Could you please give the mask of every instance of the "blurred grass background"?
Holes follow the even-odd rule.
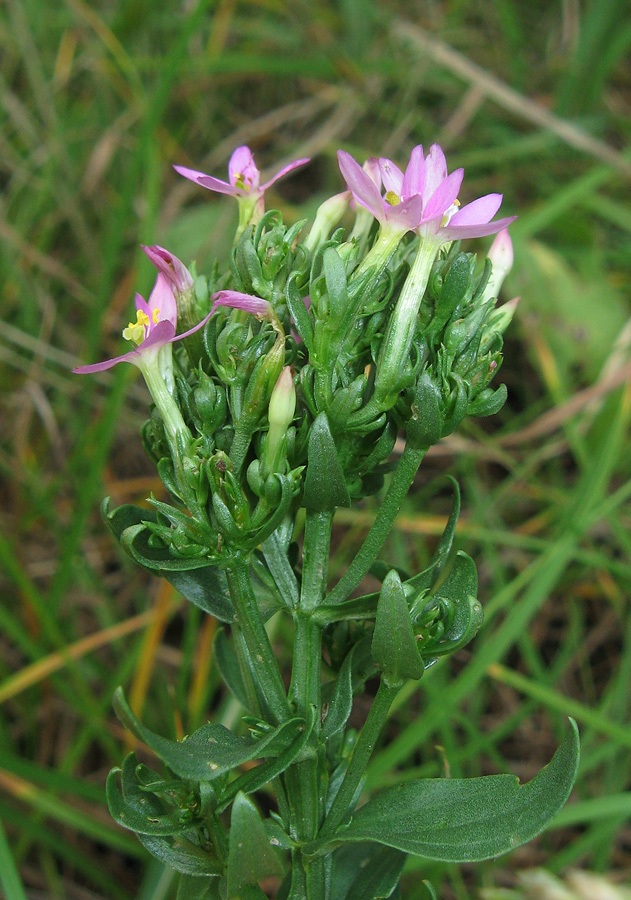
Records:
[[[443,473],[459,478],[465,497],[458,541],[477,561],[487,622],[471,647],[429,673],[419,694],[402,694],[389,732],[370,769],[371,788],[411,776],[513,771],[525,780],[549,760],[571,713],[582,727],[583,759],[574,798],[545,836],[501,860],[476,867],[408,866],[404,897],[426,900],[423,878],[431,878],[440,898],[476,898],[481,888],[510,888],[523,868],[543,864],[557,874],[577,865],[624,882],[631,876],[631,646],[630,585],[631,249],[631,12],[625,0],[494,0],[310,0],[185,0],[155,4],[145,0],[7,0],[1,5],[0,254],[3,322],[0,334],[1,441],[0,774],[0,870],[5,897],[148,900],[174,897],[173,879],[109,818],[104,801],[104,775],[121,757],[126,738],[110,710],[111,693],[120,682],[153,727],[181,735],[212,715],[235,720],[235,709],[219,693],[211,652],[213,626],[163,585],[135,570],[105,533],[97,511],[100,498],[138,502],[158,488],[138,438],[148,398],[128,366],[92,379],[70,375],[71,365],[118,353],[120,326],[135,290],[148,290],[152,274],[137,245],[158,242],[203,270],[230,247],[237,209],[177,177],[170,166],[176,162],[222,176],[232,148],[248,142],[263,166],[310,154],[313,164],[278,187],[270,201],[292,220],[341,188],[335,149],[406,159],[412,145],[440,141],[452,167],[466,167],[463,202],[494,189],[504,192],[503,213],[521,216],[512,229],[517,259],[504,296],[523,296],[506,348],[507,407],[495,419],[474,421],[431,454],[388,546],[389,559],[411,570],[428,559],[450,504]],[[374,503],[340,516],[334,575],[343,570],[371,520]]]

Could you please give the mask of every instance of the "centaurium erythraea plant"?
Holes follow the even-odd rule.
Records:
[[[362,790],[366,768],[399,689],[472,640],[482,621],[475,565],[466,553],[451,554],[460,501],[457,487],[447,527],[427,568],[408,577],[378,557],[427,450],[469,416],[493,415],[502,407],[507,390],[491,385],[501,365],[503,334],[515,312],[517,299],[497,308],[497,295],[514,261],[507,217],[493,220],[503,197],[491,193],[460,207],[462,168],[449,174],[442,149],[434,144],[427,155],[415,146],[404,172],[391,160],[372,157],[362,166],[343,150],[337,155],[347,189],[322,203],[310,229],[305,220],[286,227],[277,211],[264,212],[263,193],[277,179],[307,162],[297,159],[264,185],[247,147],[234,150],[227,182],[178,166],[179,173],[210,190],[234,196],[240,203],[240,220],[230,260],[216,266],[210,279],[192,274],[178,258],[158,244],[142,248],[159,272],[148,302],[136,294],[136,318],[122,332],[133,348],[121,356],[74,370],[89,374],[126,361],[141,369],[156,405],[142,438],[164,484],[164,498],[149,497],[149,507],[103,505],[105,521],[126,552],[145,569],[169,580],[184,597],[220,622],[213,650],[220,675],[244,713],[236,732],[211,721],[179,741],[164,738],[137,720],[119,689],[114,704],[121,721],[163,764],[160,772],[149,768],[145,751],[130,754],[108,777],[107,797],[114,820],[136,833],[149,852],[181,875],[177,900],[264,900],[262,878],[285,900],[372,900],[401,895],[398,885],[407,854],[454,863],[495,857],[538,834],[566,800],[576,773],[579,745],[573,728],[548,767],[524,787],[511,778],[406,780],[366,798]],[[342,577],[330,584],[329,567],[335,511],[381,491],[378,511],[368,534]],[[293,622],[293,645],[288,679],[271,644],[265,622],[276,612]],[[498,234],[483,265],[459,241]],[[356,695],[369,696],[370,710],[359,730],[349,724]],[[380,591],[356,595],[368,573],[381,582]],[[264,788],[269,815],[262,815],[255,798]],[[405,445],[401,457],[392,457],[398,435]]]

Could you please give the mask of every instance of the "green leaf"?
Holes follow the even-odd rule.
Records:
[[[323,699],[328,705],[328,710],[321,731],[322,740],[328,740],[343,729],[351,713],[353,698],[352,671],[353,655],[357,645],[356,643],[346,656],[331,690],[327,692],[325,684],[323,691]]]
[[[219,885],[220,879],[201,878],[189,875],[181,875],[176,900],[219,900]]]
[[[261,879],[273,875],[279,876],[283,874],[283,867],[277,854],[272,848],[261,818],[254,804],[242,793],[238,793],[232,807],[228,862],[227,867],[227,894],[229,898],[242,896],[243,889],[252,886],[256,886]]]
[[[385,683],[391,685],[397,685],[408,679],[419,679],[423,675],[424,666],[413,631],[408,606],[399,575],[395,570],[391,570],[384,580],[377,605],[377,610],[371,650],[374,661],[382,673]]]
[[[176,836],[172,838],[151,836],[138,833],[138,839],[149,852],[163,863],[182,874],[194,876],[220,876],[224,870],[217,860],[197,845],[182,836]]]
[[[520,786],[518,779],[510,775],[489,776],[469,779],[428,779],[387,788],[370,800],[355,813],[350,823],[335,834],[332,840],[312,843],[304,848],[306,852],[327,852],[331,846],[341,842],[374,841],[422,858],[457,863],[479,861],[503,854],[527,842],[544,830],[568,799],[577,774],[579,758],[579,738],[576,723],[571,719],[570,731],[549,764],[529,783]]]
[[[121,769],[115,768],[110,771],[106,784],[106,794],[110,815],[119,825],[137,833],[158,836],[172,835],[190,830],[192,817],[185,818],[185,811],[175,810],[165,814],[165,806],[161,800],[149,791],[141,790],[136,775],[138,760],[135,754],[131,753],[124,760]],[[121,776],[121,789],[118,785],[119,772]]]
[[[322,412],[316,417],[311,428],[308,445],[308,463],[305,479],[303,506],[316,511],[331,511],[337,507],[350,507],[351,503],[343,471],[331,432],[326,414]]]
[[[215,635],[213,648],[215,661],[222,679],[233,694],[245,709],[249,709],[249,703],[237,655],[223,629],[219,628]]]
[[[483,622],[483,609],[477,598],[477,574],[475,564],[466,553],[459,551],[455,558],[453,566],[448,576],[438,589],[427,605],[432,606],[446,607],[449,612],[445,630],[436,641],[431,640],[421,645],[421,652],[425,656],[426,651],[432,656],[438,657],[452,652],[467,644],[475,635]],[[411,616],[414,620],[414,609]]]
[[[310,350],[314,336],[313,327],[310,315],[305,305],[304,299],[304,295],[297,287],[296,282],[299,272],[289,278],[286,289],[286,298],[288,307],[296,330],[299,334],[307,349]]]
[[[348,305],[346,274],[345,266],[336,250],[332,247],[328,247],[324,250],[322,261],[329,302],[331,325],[335,326],[341,321]]]
[[[374,843],[345,844],[334,853],[331,881],[332,891],[331,900],[379,900],[390,897],[397,884],[406,859],[406,854],[388,847],[382,847]]]
[[[439,388],[432,380],[428,373],[424,373],[417,381],[414,400],[412,404],[412,415],[406,426],[407,443],[414,449],[428,448],[437,443],[441,439],[444,419],[442,394]]]
[[[210,781],[246,762],[259,758],[277,756],[289,747],[304,728],[304,720],[295,718],[287,721],[257,740],[237,736],[224,726],[216,724],[207,724],[182,741],[173,741],[156,734],[137,720],[126,702],[122,689],[118,688],[114,694],[113,703],[118,718],[135,736],[146,743],[174,773],[182,778],[203,781]]]

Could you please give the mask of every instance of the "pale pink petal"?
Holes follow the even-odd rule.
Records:
[[[211,299],[213,301],[212,312],[214,312],[218,306],[225,306],[243,310],[248,312],[257,316],[267,316],[272,309],[271,304],[267,301],[256,296],[230,290],[224,290],[213,295]]]
[[[427,203],[442,181],[446,180],[447,174],[447,165],[445,157],[441,147],[437,144],[433,144],[425,161],[425,182],[423,194],[424,205]]]
[[[452,218],[449,224],[455,226],[459,226],[485,224],[491,220],[498,210],[501,204],[503,198],[503,194],[492,193],[479,198],[461,208]]]
[[[487,236],[498,232],[513,222],[518,216],[511,216],[488,223],[489,224],[454,226],[450,224],[440,230],[440,234],[448,240],[459,240]]]
[[[388,222],[394,222],[410,230],[416,229],[420,224],[422,212],[422,201],[420,196],[416,195],[401,203],[388,209],[386,214]]]
[[[212,176],[204,175],[197,179],[198,184],[214,192],[220,193],[237,197],[247,195],[248,191],[234,186]]]
[[[135,307],[136,311],[142,311],[151,321],[151,310],[148,304],[144,299],[141,294],[137,293],[135,295]]]
[[[379,167],[382,179],[383,186],[387,192],[392,192],[401,198],[403,181],[404,175],[394,162],[386,158],[379,158]]]
[[[102,362],[73,368],[72,372],[76,374],[90,374],[107,370],[121,362],[129,362],[135,365],[135,360],[130,357],[137,357],[137,351],[133,350],[123,355]]]
[[[351,155],[344,151],[338,150],[338,160],[340,169],[348,187],[357,201],[366,208],[382,223],[385,219],[384,204],[379,190],[371,178],[358,164]]]
[[[240,175],[243,180],[249,189],[258,188],[259,185],[260,173],[254,162],[252,154],[250,150],[247,146],[239,146],[232,154],[228,164],[229,180],[230,184],[235,188],[237,179]]]
[[[175,339],[175,326],[170,320],[166,319],[159,322],[152,328],[148,337],[133,352],[140,354],[151,348],[155,348],[171,342]]]
[[[434,218],[444,215],[445,211],[453,204],[458,195],[464,174],[464,169],[457,169],[441,182],[425,205],[423,211],[423,221],[429,221]]]
[[[152,349],[156,349],[174,340],[174,328],[171,322],[165,321],[155,326],[147,339],[137,347],[125,354],[105,361],[89,365],[77,367],[72,370],[75,374],[89,374],[107,370],[121,362],[126,362],[137,365],[142,361],[143,354]]]
[[[265,190],[285,175],[297,168],[305,165],[310,162],[310,158],[304,158],[293,161],[284,167],[268,181],[262,186],[261,190]]]
[[[378,189],[381,190],[382,184],[381,172],[378,159],[374,157],[369,157],[362,166],[362,168],[371,179]]]
[[[204,326],[214,311],[212,308],[210,311],[198,324],[184,332],[173,337],[167,342],[176,342],[181,340],[196,332]]]
[[[149,310],[148,315],[153,326],[154,319],[154,310],[158,310],[157,318],[159,323],[166,321],[170,322],[175,331],[177,320],[177,303],[169,283],[163,274],[159,272],[154,286],[147,302]]]
[[[425,180],[425,161],[422,144],[413,148],[407,168],[403,179],[401,195],[404,199],[418,194],[423,195]]]

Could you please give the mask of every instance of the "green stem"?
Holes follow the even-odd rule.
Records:
[[[382,728],[386,721],[390,707],[401,685],[389,686],[382,678],[377,693],[352,755],[348,770],[318,836],[318,840],[332,836],[348,814],[354,797],[364,774]]]
[[[377,515],[358,553],[346,572],[327,596],[325,602],[330,605],[340,602],[347,598],[363,579],[376,559],[415,477],[416,473],[427,450],[423,449],[414,449],[406,446],[391,480]]]
[[[279,724],[292,716],[280,670],[268,637],[252,588],[249,575],[249,557],[244,556],[234,556],[226,571],[229,589],[245,644],[251,658],[259,672],[258,683],[271,714]]]

